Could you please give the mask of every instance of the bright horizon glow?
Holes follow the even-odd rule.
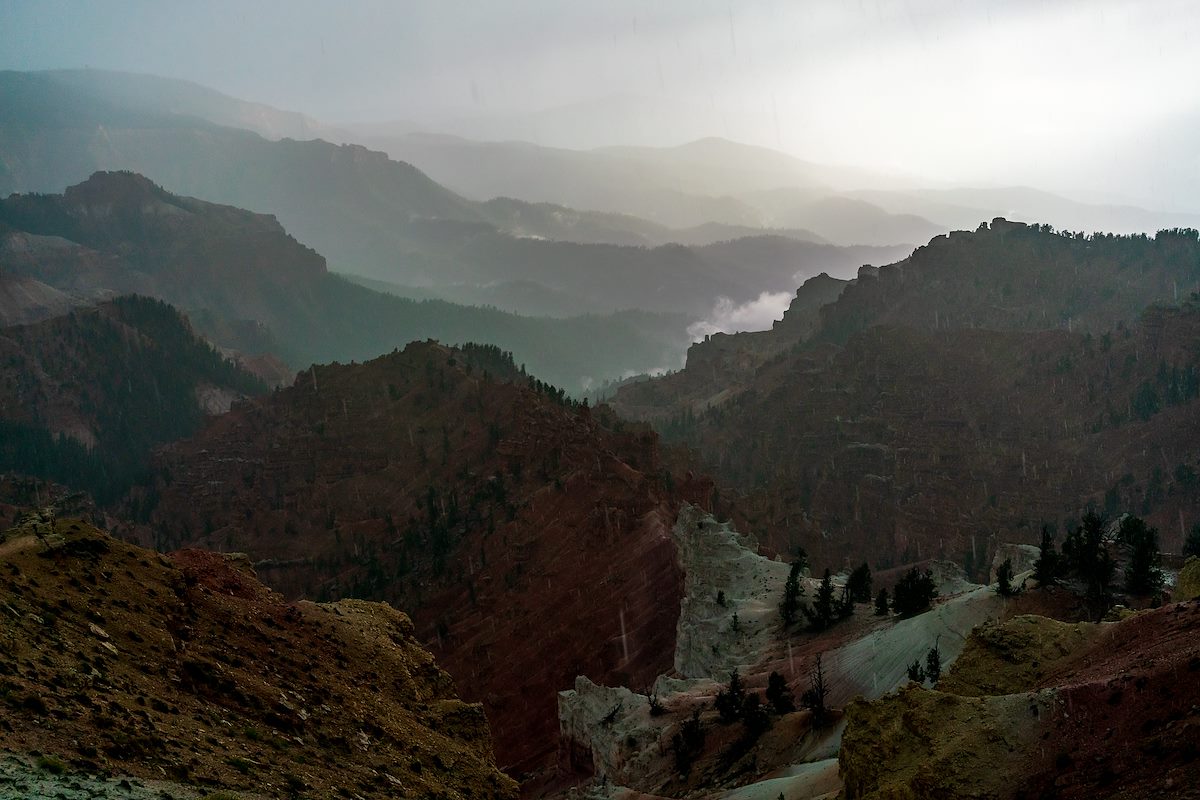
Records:
[[[0,68],[37,69],[87,66],[182,77],[252,101],[306,113],[329,123],[406,120],[406,126],[482,138],[516,138],[575,149],[618,144],[674,145],[710,135],[771,147],[807,160],[916,176],[928,184],[1022,185],[1133,201],[1152,208],[1200,210],[1194,179],[1200,172],[1200,157],[1191,146],[1200,120],[1200,47],[1194,46],[1200,7],[1180,0],[1147,2],[994,0],[974,2],[707,2],[703,0],[618,0],[592,5],[536,0],[499,4],[435,2],[234,2],[227,0],[185,5],[136,0],[88,3],[11,0],[0,6]]]

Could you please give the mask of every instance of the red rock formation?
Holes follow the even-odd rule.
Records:
[[[654,433],[618,422],[607,410],[574,406],[520,375],[495,349],[457,351],[428,342],[363,364],[318,367],[301,373],[291,388],[239,405],[194,439],[171,446],[160,456],[157,486],[133,502],[156,507],[142,535],[162,549],[188,544],[249,552],[264,580],[292,597],[357,596],[388,600],[407,611],[465,697],[483,701],[493,726],[500,763],[515,771],[531,770],[553,757],[557,737],[556,692],[582,673],[598,681],[643,687],[671,665],[682,580],[669,534],[679,497],[706,501],[706,481],[672,475],[659,456]]]

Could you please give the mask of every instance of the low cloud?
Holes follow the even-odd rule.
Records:
[[[794,296],[792,292],[763,292],[755,299],[738,305],[726,297],[719,297],[708,318],[694,323],[688,327],[688,333],[693,341],[702,340],[704,336],[719,332],[732,333],[742,331],[754,331],[769,329],[774,321],[781,319]]]

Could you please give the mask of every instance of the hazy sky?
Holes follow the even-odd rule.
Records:
[[[956,182],[1026,183],[1123,194],[1162,207],[1191,207],[1190,185],[1148,175],[1146,166],[1127,162],[1130,149],[1177,160],[1171,172],[1200,175],[1200,157],[1190,143],[1200,134],[1200,3],[1163,0],[1056,2],[891,2],[874,0],[723,2],[704,0],[562,0],[386,2],[104,0],[0,0],[0,68],[104,67],[192,79],[234,95],[304,112],[330,122],[402,119],[478,135],[514,133],[564,147],[617,143],[671,144],[710,134],[776,147],[811,160],[866,165]],[[574,105],[577,115],[529,114]]]

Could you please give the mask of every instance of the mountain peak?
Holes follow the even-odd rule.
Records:
[[[156,201],[169,203],[174,199],[172,195],[149,179],[132,171],[123,170],[119,171],[97,171],[86,180],[64,190],[64,197],[70,206],[91,205],[98,203],[111,203],[123,205],[143,205],[148,202]]]

